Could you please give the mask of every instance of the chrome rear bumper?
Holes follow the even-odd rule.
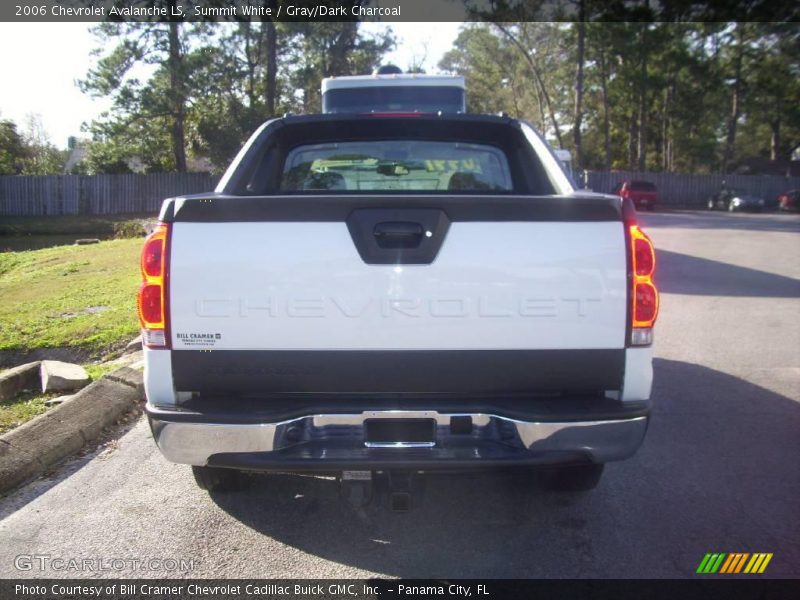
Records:
[[[613,420],[557,422],[530,422],[489,414],[446,414],[435,411],[399,410],[365,411],[358,414],[316,414],[274,423],[218,423],[187,420],[186,413],[167,411],[148,405],[147,412],[155,440],[162,454],[172,462],[201,466],[212,465],[259,470],[318,470],[346,468],[419,468],[476,467],[501,464],[550,464],[587,461],[601,463],[625,459],[633,455],[643,441],[648,421],[647,416]],[[368,444],[365,440],[365,423],[368,419],[432,419],[435,423],[435,441],[431,443]],[[466,416],[472,421],[468,431],[454,425],[453,416],[463,425]]]

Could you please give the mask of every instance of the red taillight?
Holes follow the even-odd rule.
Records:
[[[145,277],[157,277],[162,274],[163,264],[162,265],[165,237],[156,237],[154,238],[148,238],[143,248],[141,256],[141,268],[142,272]]]
[[[163,327],[163,323],[162,287],[158,285],[145,283],[140,287],[138,302],[139,314],[143,327],[150,328]]]
[[[633,284],[632,297],[633,301],[632,320],[632,328],[648,328],[652,327],[657,316],[658,306],[658,293],[653,281],[653,277],[655,269],[655,255],[652,243],[648,237],[641,230],[638,225],[628,225],[632,254],[632,268]]]
[[[655,266],[655,257],[653,245],[647,238],[635,237],[632,234],[635,270],[634,273],[639,276],[652,276]],[[637,234],[645,235],[637,227]]]
[[[626,231],[630,256],[631,280],[631,330],[629,338],[630,345],[649,345],[652,340],[652,328],[657,318],[659,303],[658,291],[653,280],[656,266],[656,260],[654,247],[648,236],[640,229],[633,204],[629,199],[623,199],[623,218]]]
[[[656,319],[658,308],[658,294],[655,286],[651,283],[637,283],[635,291],[634,317],[634,323],[648,323],[650,327]]]
[[[156,228],[146,239],[142,250],[140,263],[142,278],[142,283],[138,295],[138,306],[139,318],[143,332],[143,344],[148,347],[168,347],[167,322],[168,272],[168,258],[170,226],[165,223],[160,223]]]

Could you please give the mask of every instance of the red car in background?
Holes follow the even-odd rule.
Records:
[[[612,193],[624,198],[628,198],[632,200],[637,209],[654,210],[658,200],[656,187],[652,182],[635,180],[627,181],[620,182],[614,189]]]
[[[800,190],[795,189],[785,192],[778,195],[778,209],[781,211],[796,211],[800,210]]]

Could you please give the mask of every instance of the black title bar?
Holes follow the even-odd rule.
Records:
[[[744,576],[698,576],[694,579],[678,580],[391,580],[386,579],[302,580],[223,580],[201,579],[142,580],[82,579],[0,580],[0,598],[7,600],[62,600],[92,598],[99,600],[169,600],[181,598],[203,600],[236,600],[244,598],[262,600],[301,600],[317,599],[346,600],[387,600],[435,598],[443,600],[509,600],[514,598],[573,600],[624,600],[630,598],[646,598],[650,600],[704,600],[720,598],[781,600],[797,598],[798,580],[769,580]]]
[[[217,21],[224,22],[269,20],[280,22],[330,22],[356,20],[389,22],[546,21],[684,21],[800,21],[800,8],[797,3],[766,0],[684,0],[677,2],[628,3],[615,0],[599,0],[586,4],[572,0],[238,0],[13,0],[0,3],[0,22],[84,22],[119,21],[144,22],[175,21]]]

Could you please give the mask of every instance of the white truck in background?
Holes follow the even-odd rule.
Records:
[[[404,73],[395,65],[383,65],[370,75],[345,76],[325,78],[321,81],[322,113],[376,113],[387,112],[396,113],[403,112],[416,113],[466,113],[465,81],[463,76],[416,74],[418,73]]]
[[[550,147],[528,123],[502,116],[379,112],[293,116],[270,120],[251,137],[212,193],[166,199],[158,227],[144,244],[139,309],[145,349],[146,410],[157,445],[168,460],[192,466],[198,484],[209,491],[242,485],[241,471],[335,472],[352,481],[369,482],[375,472],[401,474],[446,470],[547,467],[553,487],[568,490],[592,489],[607,462],[631,457],[643,441],[650,411],[653,327],[658,313],[654,247],[638,226],[633,206],[620,198],[575,190]],[[394,506],[405,506],[405,488],[393,491]]]

